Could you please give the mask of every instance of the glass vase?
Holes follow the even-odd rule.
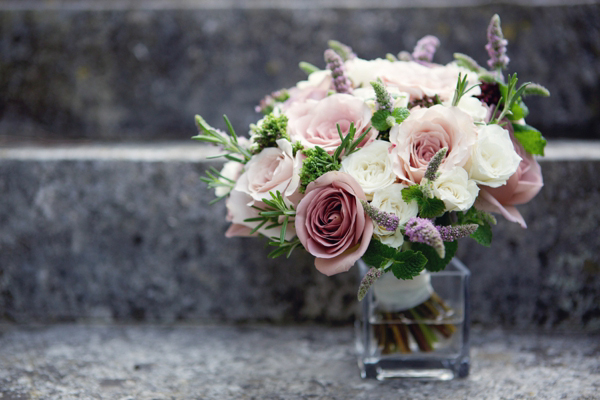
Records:
[[[389,378],[405,378],[435,380],[447,380],[466,377],[469,372],[469,297],[468,288],[470,272],[459,260],[453,259],[443,271],[433,273],[425,272],[411,280],[397,280],[390,271],[376,281],[360,304],[356,322],[356,343],[359,367],[363,378],[375,378],[381,380]],[[369,269],[361,259],[358,263],[361,279]]]

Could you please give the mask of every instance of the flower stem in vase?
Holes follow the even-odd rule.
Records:
[[[391,304],[386,302],[387,298],[381,298],[383,307],[378,307],[375,313],[376,320],[381,321],[374,325],[374,337],[382,354],[392,354],[396,353],[407,354],[415,352],[431,352],[435,350],[437,344],[449,339],[457,330],[455,326],[447,321],[454,315],[454,310],[448,306],[440,296],[434,292],[429,283],[428,276],[424,275],[421,286],[429,291],[429,297],[424,301],[409,308],[403,307],[395,307],[396,311],[391,311]]]

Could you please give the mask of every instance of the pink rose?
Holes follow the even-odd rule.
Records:
[[[514,136],[510,122],[507,126],[515,149],[517,153],[522,159],[517,170],[508,180],[506,184],[497,188],[481,187],[480,194],[475,206],[480,210],[502,214],[509,221],[518,223],[524,228],[528,227],[521,215],[514,205],[524,204],[530,201],[540,191],[543,186],[543,180],[540,166],[532,155],[526,152],[523,147]]]
[[[299,142],[307,148],[321,147],[332,155],[341,142],[337,128],[338,123],[344,137],[348,134],[351,123],[354,123],[357,137],[370,127],[371,111],[367,104],[360,99],[348,94],[333,94],[319,101],[309,100],[302,103],[294,103],[285,113],[288,118],[288,132],[293,142]],[[371,129],[360,146],[364,146],[374,140],[378,133],[375,129]]]
[[[413,110],[408,118],[400,124],[393,127],[390,131],[390,141],[394,146],[390,151],[393,169],[397,176],[403,180],[412,183],[420,183],[430,160],[436,152],[447,146],[448,151],[442,164],[442,169],[450,169],[456,166],[462,167],[469,160],[471,149],[476,140],[476,128],[471,117],[456,107],[445,107],[440,104],[429,108]]]
[[[366,200],[366,196],[358,183],[348,174],[341,172],[333,171],[323,175],[308,185],[305,196],[299,203],[296,214],[296,232],[299,239],[309,253],[315,256],[315,265],[318,270],[328,276],[349,270],[352,266],[366,251],[373,233],[373,224],[366,216],[360,200]]]
[[[333,81],[329,70],[322,70],[310,74],[307,81],[301,81],[294,87],[289,89],[288,92],[290,96],[283,104],[281,108],[283,110],[287,110],[295,103],[300,102],[304,102],[309,99],[316,100],[320,100],[327,97],[328,92],[332,85]]]
[[[260,201],[265,198],[270,198],[269,192],[274,192],[279,191],[284,197],[288,198],[296,192],[299,185],[299,170],[301,166],[300,156],[294,157],[291,143],[287,140],[281,139],[277,141],[278,147],[271,147],[265,148],[258,154],[252,157],[245,167],[245,171],[236,182],[235,189],[251,196],[254,201]]]

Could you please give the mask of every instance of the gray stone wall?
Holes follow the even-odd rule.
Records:
[[[255,238],[223,238],[226,227],[224,204],[208,205],[213,196],[198,179],[210,164],[193,162],[193,142],[180,158],[188,161],[174,161],[175,157],[143,158],[136,149],[128,160],[124,150],[119,157],[49,157],[57,152],[45,149],[0,151],[0,192],[2,196],[0,220],[0,321],[33,322],[75,321],[213,321],[228,322],[263,321],[282,323],[312,322],[342,324],[351,322],[356,304],[357,271],[326,277],[315,270],[311,256],[298,252],[290,259],[267,260],[265,242]],[[535,200],[520,208],[529,226],[527,230],[499,218],[491,248],[484,248],[467,239],[460,241],[459,256],[472,271],[472,318],[475,323],[513,328],[596,332],[600,330],[600,237],[596,234],[600,221],[600,194],[598,146],[595,160],[579,161],[548,160],[542,164],[546,185]],[[568,149],[550,145],[551,153],[568,154]],[[155,146],[156,152],[168,154],[168,145]]]
[[[411,2],[376,1],[370,7],[347,0],[339,2],[260,1],[252,2],[176,1],[171,7],[160,1],[128,1],[4,2],[0,6],[0,143],[27,140],[128,140],[187,139],[194,133],[193,114],[200,113],[216,126],[222,126],[221,115],[227,113],[239,132],[245,132],[249,123],[256,121],[254,106],[264,95],[279,88],[291,86],[304,77],[297,65],[301,59],[323,67],[322,55],[328,39],[334,38],[351,45],[361,57],[370,58],[412,49],[418,39],[427,34],[437,35],[443,43],[435,59],[444,63],[451,60],[453,51],[468,53],[483,65],[487,57],[484,47],[486,26],[493,13],[501,14],[505,34],[509,41],[510,71],[517,71],[522,80],[539,81],[551,90],[552,98],[528,100],[532,115],[528,121],[549,137],[600,138],[600,6],[594,1],[584,4],[561,2],[555,6],[543,6],[546,2],[527,2],[520,5],[472,1],[448,3],[433,0],[417,7]]]

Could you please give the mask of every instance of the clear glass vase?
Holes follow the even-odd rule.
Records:
[[[391,378],[405,378],[435,380],[447,380],[466,377],[469,372],[469,297],[468,288],[470,272],[459,260],[453,259],[443,271],[432,273],[426,272],[410,281],[397,280],[390,272],[385,274],[372,286],[367,295],[360,304],[356,322],[356,343],[359,367],[363,378],[376,378],[380,380]],[[358,263],[361,279],[369,269],[361,259]]]

